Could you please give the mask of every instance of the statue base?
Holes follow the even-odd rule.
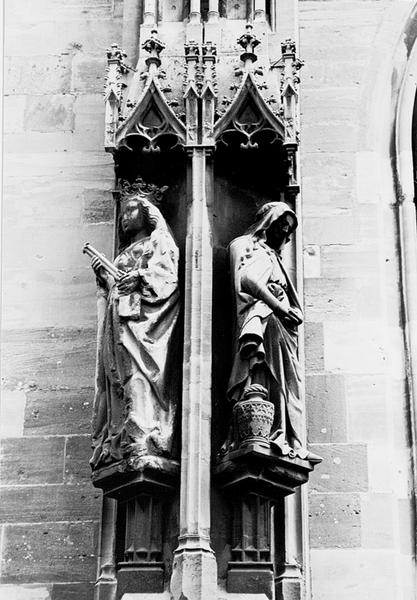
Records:
[[[297,458],[292,459],[281,455],[273,449],[252,441],[220,458],[214,468],[214,477],[220,488],[229,494],[256,494],[272,501],[276,501],[283,497],[295,492],[296,488],[307,482],[310,474],[314,470],[314,465],[308,461]]]
[[[119,600],[126,594],[142,593],[147,594],[163,593],[166,575],[163,558],[164,554],[164,541],[167,535],[165,516],[179,487],[180,467],[177,461],[151,456],[129,458],[94,471],[92,475],[92,481],[95,487],[102,489],[105,496],[117,500],[117,520],[108,526],[114,528],[115,546],[115,560],[114,569],[117,588],[112,590],[114,600]],[[99,590],[98,600],[108,600],[104,588]]]
[[[126,500],[140,494],[151,494],[155,493],[163,497],[170,495],[179,488],[180,466],[178,461],[154,456],[145,456],[136,460],[134,470],[126,459],[94,471],[91,477],[94,486],[101,489],[106,496],[120,500]]]
[[[274,580],[273,566],[272,562],[259,563],[255,562],[229,562],[226,587],[228,593],[250,594],[264,594],[268,599],[273,600]]]

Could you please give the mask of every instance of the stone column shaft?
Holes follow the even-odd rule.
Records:
[[[180,500],[180,528],[179,545],[175,553],[171,589],[174,600],[184,597],[194,600],[213,600],[217,592],[217,578],[215,558],[210,546],[210,438],[211,402],[211,329],[212,307],[212,250],[209,214],[206,191],[206,150],[202,148],[193,148],[191,162],[191,204],[189,210],[186,245],[186,265],[184,303],[184,356],[183,379],[182,417],[181,485]]]

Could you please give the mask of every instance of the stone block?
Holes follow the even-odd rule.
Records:
[[[70,483],[82,483],[90,480],[91,470],[89,464],[89,460],[91,457],[92,452],[91,445],[91,438],[90,434],[85,436],[72,436],[67,439],[65,458],[65,482]]]
[[[316,374],[306,376],[306,404],[308,439],[309,443],[340,442],[347,442],[347,437],[346,399],[345,396],[345,381],[343,376],[339,375],[328,375]]]
[[[302,145],[301,152],[301,158],[303,166],[303,186],[302,190],[303,204],[303,218],[310,217],[324,216],[329,217],[351,212],[355,191],[354,177],[355,169],[355,157],[354,153],[345,152],[341,153],[330,152],[324,153],[307,152]],[[323,177],[323,173],[327,171],[331,172],[331,177]]]
[[[139,590],[143,593],[160,593],[164,591],[164,570],[161,564],[155,565],[150,564],[148,567],[143,566],[139,568],[121,568],[117,573],[117,597],[121,600],[124,596],[124,594],[133,593]]]
[[[34,584],[32,585],[0,585],[0,598],[7,600],[50,600],[50,585],[45,585]]]
[[[14,380],[18,374],[20,382],[30,382],[33,389],[45,389],[56,392],[91,387],[94,378],[96,341],[96,328],[45,328],[29,330],[3,330],[2,366],[4,378]],[[24,443],[31,444],[31,439],[27,439]]]
[[[271,600],[273,596],[274,580],[274,575],[272,570],[270,570],[259,568],[248,568],[243,565],[243,568],[235,567],[228,571],[227,580],[227,590],[229,593],[254,594],[264,595]]]
[[[356,219],[351,213],[346,213],[340,215],[328,216],[305,217],[303,220],[303,240],[304,244],[315,244],[319,245],[338,244],[342,244],[346,245],[353,244],[356,240]]]
[[[389,438],[388,421],[389,416],[387,404],[387,395],[386,382],[384,376],[371,375],[350,375],[346,377],[346,388],[348,423],[348,441],[353,442],[368,442],[383,443]]]
[[[398,576],[395,552],[389,552],[382,550],[356,549],[312,549],[311,556],[312,590],[313,597],[322,600],[335,600],[335,590],[337,590],[337,600],[351,600],[355,598],[366,600],[391,600],[395,597],[398,590]]]
[[[90,151],[101,152],[104,146],[104,121],[105,105],[102,93],[98,94],[81,94],[77,95],[74,106],[75,124],[73,140],[73,149],[76,151]]]
[[[24,133],[4,133],[4,150],[5,154],[12,154],[16,153],[29,154],[43,153],[66,152],[70,151],[73,146],[73,135],[72,131],[53,131],[47,132],[27,131]],[[21,186],[25,184],[28,185],[28,181],[20,181]],[[7,190],[4,194],[7,195]],[[9,96],[12,98],[15,96]],[[39,185],[39,181],[36,183]]]
[[[359,126],[357,122],[347,119],[343,122],[339,121],[331,121],[324,123],[318,123],[313,120],[308,123],[305,122],[302,129],[302,138],[306,148],[310,152],[356,152],[358,145],[358,136]]]
[[[110,191],[106,192],[99,190],[90,189],[84,191],[84,202],[83,221],[87,223],[96,223],[109,222],[113,224],[115,212],[115,204],[113,196]]]
[[[13,437],[21,437],[23,434],[25,409],[26,403],[26,393],[22,390],[11,390],[3,387],[0,393],[0,412],[1,416],[0,425],[0,438]]]
[[[380,549],[394,547],[393,516],[395,507],[395,498],[393,494],[372,494],[362,494],[361,501],[362,547]]]
[[[73,110],[74,102],[74,96],[70,94],[30,96],[28,96],[24,118],[24,128],[28,131],[48,132],[61,131],[74,131],[74,114]]]
[[[306,87],[303,91],[303,99],[301,113],[301,119],[302,129],[310,123],[314,122],[317,124],[322,123],[324,124],[342,122],[355,120],[360,107],[361,97],[360,89],[356,86],[344,86],[343,83],[338,81],[338,86],[316,88]]]
[[[63,479],[63,467],[65,439],[61,437],[32,437],[30,438],[10,438],[3,440],[1,450],[1,458],[0,481],[2,485],[48,483],[60,483]]]
[[[310,449],[324,458],[318,469],[310,475],[310,479],[309,488],[310,492],[347,492],[347,493],[368,491],[368,480],[367,449],[365,445],[361,444],[329,444],[327,445],[311,444]]]
[[[3,99],[4,104],[3,108],[4,114],[4,128],[3,130],[4,134],[9,133],[18,133],[23,131],[24,117],[26,102],[26,95],[13,95],[11,96],[5,96]]]
[[[95,553],[97,545],[98,524],[94,522],[64,523],[45,523],[41,524],[7,525],[4,530],[3,547],[3,564],[2,579],[4,583],[17,583],[51,582],[55,583],[72,581],[79,582],[90,582],[95,579],[96,569],[96,557]]]
[[[400,550],[402,554],[413,556],[415,551],[415,509],[411,497],[406,499],[398,499],[398,522],[399,530]]]
[[[0,506],[0,521],[4,523],[38,523],[52,521],[73,521],[96,520],[100,519],[101,497],[101,492],[93,488],[86,477],[83,482],[87,485],[65,485],[61,484],[9,487],[2,490],[2,502]]]
[[[388,348],[385,343],[386,332],[380,322],[365,320],[354,320],[350,321],[330,321],[324,323],[324,357],[325,369],[334,372],[343,372],[355,374],[365,374],[370,373],[381,374],[393,365],[388,365]]]
[[[359,494],[311,494],[309,498],[309,509],[310,543],[311,547],[334,548],[352,548],[361,546],[361,507]]]
[[[52,55],[38,56],[31,58],[27,56],[23,56],[5,57],[4,93],[7,95],[12,94],[27,94],[31,95],[40,94],[64,94],[70,92],[71,80],[71,65],[72,57],[68,54],[60,54],[58,55]]]
[[[91,55],[85,55],[81,53],[74,56],[72,64],[71,91],[80,93],[99,93],[103,91],[105,77],[106,61],[105,55],[103,52],[103,56],[95,57]]]
[[[329,279],[322,277],[317,278],[308,278],[305,280],[304,293],[304,308],[306,321],[316,322],[338,320],[336,321],[349,320],[355,315],[356,285],[353,279],[339,277],[338,279]]]
[[[318,371],[322,371],[324,368],[324,352],[323,323],[310,323],[305,323],[305,366],[307,372]]]
[[[358,86],[362,80],[364,68],[366,67],[366,59],[360,55],[353,56],[350,48],[342,47],[332,49],[332,60],[328,60],[328,50],[323,48],[320,50],[311,46],[305,47],[306,57],[308,52],[309,59],[302,74],[303,87],[310,88],[320,89],[324,86],[333,86],[336,79],[343,86]]]
[[[320,277],[321,273],[321,268],[320,247],[317,245],[309,245],[304,248],[303,254],[304,278],[309,278]]]
[[[380,271],[380,258],[377,248],[373,245],[363,244],[352,246],[347,246],[340,244],[330,244],[322,247],[321,253],[322,267],[322,273],[323,277],[336,278],[342,277],[372,278],[372,286],[377,289],[377,283],[376,279]]]
[[[52,434],[56,435],[73,434],[91,434],[91,418],[94,393],[93,386],[77,389],[75,385],[72,390],[64,389],[41,389],[35,390],[27,395],[26,407],[24,419],[24,436],[36,436]]]
[[[94,590],[94,582],[86,582],[84,583],[53,583],[51,591],[51,600],[90,600],[93,598]]]

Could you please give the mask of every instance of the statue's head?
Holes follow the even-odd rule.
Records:
[[[122,246],[129,242],[132,236],[140,231],[145,230],[148,236],[157,229],[166,228],[166,222],[160,211],[156,205],[162,200],[162,195],[167,188],[160,188],[153,184],[146,184],[141,178],[137,178],[133,184],[124,181],[121,185],[120,216],[119,224],[120,226],[120,239]]]
[[[296,215],[292,209],[284,202],[271,202],[265,204],[257,211],[255,223],[251,227],[248,232],[260,236],[265,236],[268,244],[277,249],[289,241],[291,235],[295,230],[298,224]]]
[[[165,220],[160,211],[155,205],[146,198],[137,193],[137,195],[124,198],[121,203],[120,210],[120,226],[123,234],[128,236],[145,228],[149,234],[156,229],[166,226]]]

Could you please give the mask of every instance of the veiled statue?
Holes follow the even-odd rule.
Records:
[[[96,389],[93,417],[93,455],[90,462],[93,470],[124,459],[134,468],[135,462],[146,456],[172,456],[177,397],[176,380],[178,375],[172,373],[175,358],[178,354],[176,328],[179,311],[178,262],[179,252],[166,221],[154,202],[158,187],[143,182],[135,186],[135,192],[122,197],[120,209],[120,250],[112,265],[105,269],[105,258],[98,253],[92,259],[92,267],[96,275],[100,305],[99,314]]]
[[[295,289],[284,267],[281,256],[282,250],[297,226],[297,217],[285,202],[271,202],[266,204],[257,212],[255,221],[245,234],[233,240],[230,245],[230,259],[233,284],[235,311],[235,348],[233,365],[228,387],[228,395],[234,405],[255,393],[262,396],[273,404],[269,437],[269,444],[285,456],[319,462],[320,457],[307,450],[303,444],[303,407],[301,370],[298,355],[298,328],[303,320],[302,309]],[[226,452],[236,446],[236,432],[232,428],[223,448]]]

